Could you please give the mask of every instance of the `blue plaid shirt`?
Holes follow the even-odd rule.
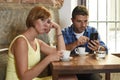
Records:
[[[74,35],[73,26],[72,24],[71,26],[63,29],[62,32],[64,38],[65,44],[69,44],[75,42],[77,39],[75,33]],[[84,36],[86,36],[90,38],[90,34],[98,31],[93,27],[87,26],[87,27],[83,35]],[[100,41],[100,45],[105,47],[107,51],[107,47],[106,47],[104,42],[102,40],[101,42],[100,36],[98,33],[98,40]],[[86,47],[86,52],[90,52],[90,49],[87,47],[88,43],[85,43],[87,44],[77,46],[75,47],[84,46]]]

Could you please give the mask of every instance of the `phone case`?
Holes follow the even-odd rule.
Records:
[[[90,36],[90,40],[97,40],[98,38],[98,33],[91,33]]]

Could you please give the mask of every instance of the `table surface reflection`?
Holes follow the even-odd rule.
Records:
[[[52,73],[53,80],[57,80],[60,74],[74,74],[83,73],[81,74],[86,73],[107,73],[116,72],[120,72],[120,58],[114,55],[107,55],[105,59],[99,60],[96,59],[94,54],[88,54],[90,55],[82,56],[74,56],[73,59],[69,60],[71,61],[65,62],[60,61],[58,62],[53,62],[51,63]]]

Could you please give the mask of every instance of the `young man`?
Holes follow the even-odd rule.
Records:
[[[91,52],[91,50],[93,54],[93,51],[97,51],[100,47],[102,50],[106,50],[107,52],[107,47],[105,45],[103,41],[101,41],[99,34],[95,28],[90,26],[88,26],[88,19],[89,15],[88,11],[85,6],[77,6],[73,9],[72,16],[71,21],[72,19],[72,25],[63,29],[62,32],[66,46],[67,49],[72,51],[72,53],[75,53],[74,49],[78,47],[83,46],[86,48],[86,52],[92,53]],[[78,74],[77,77],[78,75],[78,80],[101,80],[101,79],[100,75],[96,74]],[[90,40],[90,34],[92,33],[98,33],[98,39],[96,40]]]

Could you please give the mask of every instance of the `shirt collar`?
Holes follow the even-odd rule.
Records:
[[[86,35],[89,31],[89,26],[87,26],[85,30],[83,35]],[[74,27],[72,23],[71,28],[71,33],[75,35],[74,32],[73,27]]]

